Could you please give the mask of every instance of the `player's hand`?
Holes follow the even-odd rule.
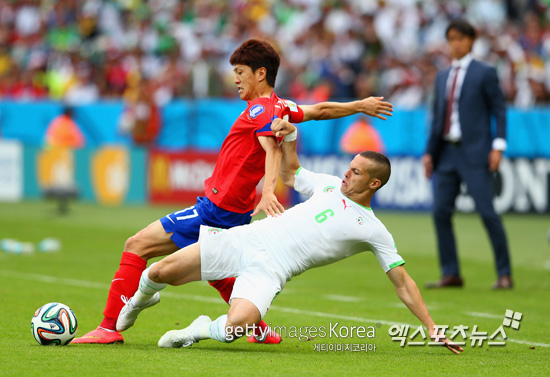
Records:
[[[383,97],[369,97],[360,101],[360,111],[365,114],[374,117],[385,120],[387,119],[384,115],[388,116],[392,116],[393,109],[393,105],[391,103],[382,101]]]
[[[442,339],[438,339],[437,342],[442,344],[444,347],[448,349],[452,352],[456,354],[459,354],[465,350],[459,345],[452,342],[445,337]]]
[[[275,118],[277,119],[274,119],[271,125],[271,129],[274,134],[277,138],[283,137],[293,132],[296,128],[293,124],[280,118]]]
[[[278,201],[274,193],[263,193],[260,201],[251,216],[252,217],[256,215],[261,211],[265,212],[267,216],[275,217],[280,215],[285,211],[284,207]]]
[[[452,352],[456,354],[459,354],[465,350],[457,344],[454,343],[449,340],[443,335],[442,334],[436,335],[435,330],[435,325],[434,328],[430,330],[429,331],[429,335],[432,340],[438,343],[441,343],[441,345],[448,349]]]
[[[500,163],[502,159],[502,151],[498,150],[491,150],[490,154],[489,155],[489,169],[491,172],[495,172],[498,170]]]
[[[431,155],[427,154],[425,154],[422,158],[422,162],[424,166],[426,179],[427,178],[430,178],[433,172],[433,161]]]

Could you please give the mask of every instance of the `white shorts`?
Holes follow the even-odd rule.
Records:
[[[272,270],[273,263],[265,249],[254,234],[249,233],[241,226],[225,230],[205,226],[201,226],[199,238],[200,245],[201,275],[201,280],[219,280],[229,277],[236,277],[236,279],[231,298],[243,298],[252,302],[258,309],[263,319],[276,295],[282,290],[286,281]]]

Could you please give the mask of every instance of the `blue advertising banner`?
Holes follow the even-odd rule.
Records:
[[[504,158],[498,171],[495,175],[495,183],[496,193],[494,201],[495,208],[499,213],[510,212],[527,213],[525,212],[550,213],[550,159],[544,158],[529,159],[523,158],[512,159]],[[432,181],[425,178],[422,160],[417,157],[405,157],[395,156],[390,158],[392,166],[392,173],[389,182],[373,196],[372,209],[419,210],[430,210],[433,202]],[[309,155],[300,155],[301,166],[313,171],[343,177],[344,172],[348,169],[352,156],[331,155],[327,156]],[[462,212],[473,212],[475,208],[473,199],[467,194],[467,189],[464,185],[456,202],[457,209]],[[294,192],[293,203],[301,202],[307,198]]]
[[[73,184],[78,190],[80,199],[111,205],[146,202],[150,196],[148,170],[149,150],[134,146],[130,135],[122,133],[119,123],[125,105],[120,101],[107,101],[74,108],[74,118],[86,139],[85,148],[73,151],[44,149],[44,135],[50,121],[63,111],[63,105],[55,102],[22,103],[2,101],[0,105],[0,137],[8,141],[15,140],[23,144],[23,198],[40,198],[46,185],[65,183]],[[373,208],[416,210],[429,210],[432,204],[431,182],[425,178],[420,159],[424,151],[429,128],[429,115],[425,108],[412,111],[395,110],[394,115],[386,121],[360,116],[301,124],[298,148],[303,166],[312,170],[342,176],[354,154],[368,149],[381,151],[390,157],[392,164],[392,177],[388,185],[379,192],[373,203]],[[508,127],[506,156],[495,179],[498,184],[495,205],[498,211],[533,212],[545,213],[550,211],[550,108],[536,108],[525,112],[510,108],[507,113]],[[179,152],[191,151],[217,153],[236,117],[245,109],[245,102],[237,100],[205,99],[201,100],[177,100],[162,109],[163,125],[154,146],[156,151]],[[464,192],[457,201],[457,207],[464,211],[473,211],[473,202]],[[296,193],[292,201],[300,201]]]
[[[58,148],[44,148],[25,145],[23,149],[23,193],[25,198],[37,199],[43,197],[46,189],[59,188],[66,188],[75,189],[80,200],[87,201],[92,201],[107,205],[115,205],[135,203],[145,203],[147,195],[147,150],[140,148],[128,148],[124,146],[107,146],[99,148],[88,148],[77,150]]]
[[[346,146],[342,144],[344,133],[359,120],[365,119],[373,134],[380,139],[382,149],[388,156],[407,156],[420,157],[424,151],[429,129],[429,113],[425,108],[408,111],[395,109],[393,116],[386,121],[375,118],[356,116],[332,120],[307,122],[300,125],[300,149],[302,153],[323,155],[344,153]],[[218,150],[237,116],[245,109],[246,104],[239,100],[206,99],[202,100],[180,100],[174,101],[162,109],[162,128],[154,146],[163,149],[190,149],[210,151]],[[0,137],[7,139],[16,139],[26,145],[43,146],[44,135],[49,122],[63,110],[62,104],[54,102],[19,102],[0,101]],[[512,158],[521,157],[532,158],[543,157],[550,158],[550,108],[537,108],[527,111],[509,108],[507,112],[508,128],[506,156]],[[124,107],[122,101],[105,101],[74,108],[74,118],[85,136],[87,147],[98,147],[106,144],[132,146],[132,141],[129,135],[122,132],[119,122]],[[369,143],[368,137],[363,141],[368,147]]]

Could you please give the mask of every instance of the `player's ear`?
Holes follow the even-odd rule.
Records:
[[[378,190],[381,186],[381,180],[377,178],[371,178],[371,180],[369,184],[369,188],[373,190]]]
[[[261,67],[256,70],[255,74],[259,82],[263,81],[266,79],[267,71],[265,67]]]

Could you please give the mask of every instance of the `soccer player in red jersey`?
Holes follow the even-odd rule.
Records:
[[[139,281],[149,259],[170,254],[198,240],[200,225],[223,228],[228,228],[249,223],[252,217],[263,211],[269,216],[278,216],[285,210],[274,195],[282,154],[279,143],[270,129],[273,119],[280,118],[296,123],[311,120],[334,119],[358,113],[362,113],[383,119],[391,115],[393,108],[391,104],[383,101],[381,97],[373,97],[345,103],[329,102],[300,106],[277,96],[273,90],[280,61],[279,55],[268,42],[256,40],[248,40],[235,50],[230,59],[233,66],[239,97],[247,103],[247,108],[236,120],[223,143],[212,176],[205,181],[205,197],[198,197],[196,205],[173,213],[151,224],[126,241],[119,268],[112,281],[104,313],[104,318],[99,327],[72,342],[106,344],[123,342],[123,337],[116,329],[116,323],[120,310],[139,287]],[[258,325],[257,332],[248,338],[249,342],[270,343],[280,343],[281,337],[273,331],[266,331],[267,326],[263,321]],[[209,283],[220,292],[226,302],[230,301],[235,277]],[[257,183],[265,176],[261,200],[254,210]],[[159,302],[159,295],[154,295],[144,306],[149,307]]]

